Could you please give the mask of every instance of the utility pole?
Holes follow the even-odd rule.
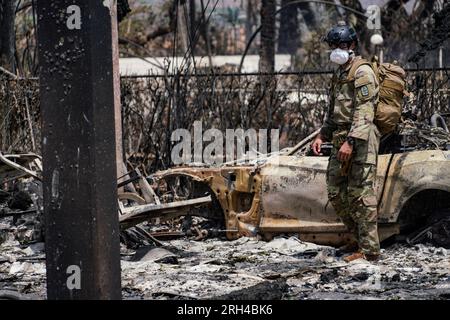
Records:
[[[121,299],[119,228],[117,202],[115,116],[115,97],[114,78],[118,68],[113,68],[113,42],[112,17],[116,0],[99,1],[69,0],[51,1],[37,0],[40,73],[40,96],[42,116],[42,142],[47,278],[47,295],[49,299]]]

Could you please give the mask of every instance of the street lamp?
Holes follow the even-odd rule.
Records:
[[[384,41],[380,31],[378,30],[373,34],[370,39],[371,44],[375,46],[376,49],[379,48],[379,62],[382,63],[383,63],[383,49],[382,45]]]

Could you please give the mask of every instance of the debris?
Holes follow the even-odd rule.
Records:
[[[34,254],[42,252],[44,252],[45,248],[45,243],[43,242],[39,242],[31,244],[30,244],[29,248],[32,252]]]
[[[25,176],[30,176],[40,181],[41,179],[42,164],[42,160],[40,156],[30,153],[26,154],[22,154],[4,155],[0,150],[0,177],[4,182],[8,177],[8,180],[12,180]]]
[[[208,216],[194,217],[191,210],[199,206],[202,211],[213,202],[211,195],[202,193],[185,198],[179,193],[175,202],[169,197],[145,197],[139,192],[143,189],[137,186],[133,197],[129,193],[122,201],[122,217],[126,217],[121,226],[123,294],[126,299],[209,299],[213,298],[236,299],[261,299],[271,294],[273,299],[289,298],[358,299],[401,299],[427,296],[443,299],[449,295],[445,282],[449,278],[448,251],[445,247],[434,248],[426,244],[417,244],[412,247],[397,245],[384,249],[383,258],[374,265],[362,260],[347,264],[342,262],[336,249],[302,240],[295,236],[279,236],[268,242],[245,236],[233,241],[222,241],[215,236],[236,232],[231,228],[218,224]],[[0,210],[11,216],[3,216],[0,221],[0,288],[14,288],[20,293],[32,293],[41,298],[45,297],[45,265],[44,244],[41,240],[39,214],[35,193],[25,188],[34,205],[30,210],[37,210],[28,214],[24,211],[12,210],[7,206],[14,192],[6,191],[0,193]],[[160,205],[155,201],[161,199]]]
[[[450,269],[448,263],[448,250],[444,248],[437,248],[424,244],[418,244],[413,247],[401,244],[395,244],[382,250],[383,258],[375,264],[359,261],[348,264],[336,257],[334,248],[300,241],[294,237],[287,238],[279,237],[269,242],[244,237],[234,241],[215,239],[207,239],[200,241],[186,238],[182,238],[163,242],[164,247],[158,247],[151,241],[146,245],[138,247],[133,250],[123,246],[122,273],[123,298],[129,299],[284,299],[447,299],[450,294]],[[23,246],[16,240],[9,239],[1,245],[0,288],[13,289],[20,293],[34,294],[40,298],[45,298],[45,266],[42,242]],[[332,257],[334,262],[323,262]]]
[[[406,242],[411,245],[419,243],[430,242],[442,247],[450,248],[450,217],[444,217],[430,224],[421,229],[416,231],[410,235],[406,238]]]
[[[173,292],[165,291],[159,291],[152,293],[152,297],[156,298],[160,298],[158,299],[165,297],[171,298],[177,300],[200,300],[197,297],[183,294]]]
[[[128,229],[121,231],[120,236],[120,241],[124,244],[126,248],[134,249],[139,247],[140,246],[147,246],[152,244],[154,245],[158,245],[158,243],[153,241],[152,237],[148,237],[148,233],[147,232],[143,233],[140,228],[133,227]]]
[[[15,212],[10,212],[4,211],[2,210],[0,214],[0,218],[9,217],[19,217],[23,215],[31,214],[39,212],[36,210],[30,210]]]
[[[152,236],[157,239],[162,240],[170,240],[183,237],[187,235],[183,232],[177,231],[158,231],[160,232],[155,232],[151,233]]]
[[[327,271],[325,272],[320,275],[320,281],[323,282],[328,283],[332,281],[338,277],[338,271],[337,269],[333,269],[329,271]]]
[[[295,237],[285,238],[281,237],[277,237],[264,245],[264,249],[268,250],[272,250],[277,252],[281,254],[292,255],[299,254],[303,254],[306,252],[310,253],[311,252],[318,252],[320,248],[324,247],[312,243],[304,242]]]
[[[41,263],[37,263],[23,262],[15,261],[11,266],[9,272],[10,275],[21,274],[29,273],[36,274],[46,274],[45,265]]]
[[[309,300],[382,300],[382,298],[377,297],[374,295],[365,293],[363,294],[346,293],[342,292],[315,292],[317,293],[313,293],[306,298]]]
[[[323,263],[330,264],[334,262],[335,260],[335,258],[336,250],[335,250],[331,248],[326,248],[326,249],[319,251],[317,255],[314,258],[315,261]]]
[[[123,209],[121,214],[119,217],[119,221],[122,225],[127,226],[132,226],[148,220],[152,218],[155,218],[170,214],[170,213],[175,214],[178,216],[184,215],[190,208],[195,207],[202,206],[208,204],[212,202],[211,196],[208,196],[200,198],[174,202],[161,204],[150,204],[135,206]]]
[[[10,290],[0,290],[0,300],[23,300],[23,296],[18,292]]]
[[[284,279],[280,279],[273,281],[264,281],[253,286],[234,291],[224,295],[214,296],[213,299],[220,300],[280,300],[285,292],[289,289]]]
[[[30,195],[27,193],[23,191],[17,191],[13,196],[8,203],[9,208],[15,210],[13,209],[22,210],[27,210],[33,202]]]
[[[140,247],[136,252],[131,261],[152,261],[157,263],[178,264],[177,256],[169,251],[163,248],[153,247]]]

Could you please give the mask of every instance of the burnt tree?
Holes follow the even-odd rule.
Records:
[[[14,24],[15,16],[16,0],[0,0],[0,66],[4,68],[13,73],[15,73],[15,29]]]
[[[295,54],[298,46],[299,37],[298,22],[298,5],[290,5],[289,8],[281,11],[280,16],[280,26],[278,40],[278,52],[282,54]],[[294,0],[281,0],[281,6],[285,7]]]
[[[275,22],[276,0],[261,0],[261,27],[262,25],[261,34],[260,57],[259,68],[260,72],[266,73],[267,72],[274,72],[275,64]]]

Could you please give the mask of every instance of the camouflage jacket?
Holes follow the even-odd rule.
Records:
[[[363,140],[368,140],[369,134],[373,124],[375,111],[375,107],[378,102],[378,98],[379,84],[374,72],[370,66],[366,65],[362,65],[357,68],[353,81],[348,81],[347,77],[352,66],[359,57],[355,57],[352,63],[344,69],[338,68],[334,76],[330,96],[331,102],[323,125],[321,129],[321,134],[326,140],[331,141],[334,131],[348,131],[348,136]]]

